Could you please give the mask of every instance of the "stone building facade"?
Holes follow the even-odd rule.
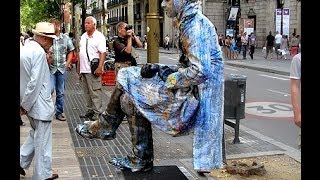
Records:
[[[266,37],[270,30],[274,35],[276,31],[276,9],[280,2],[283,3],[283,8],[288,8],[290,13],[289,20],[289,38],[291,37],[292,33],[301,34],[301,3],[297,0],[199,0],[204,15],[210,19],[216,27],[219,34],[226,34],[228,19],[231,5],[236,1],[239,8],[239,22],[247,18],[254,18],[255,20],[254,31],[257,38],[257,47],[263,47],[265,42]],[[106,17],[108,33],[109,38],[117,34],[115,28],[117,22],[122,21],[128,22],[129,11],[128,8],[128,0],[105,0],[107,5],[106,12]],[[133,25],[136,33],[142,36],[147,34],[147,21],[146,16],[148,12],[148,0],[133,0],[133,11],[134,21]],[[162,41],[167,33],[174,43],[176,31],[177,30],[173,27],[174,19],[168,18],[163,12],[160,5],[162,0],[159,0],[159,15],[161,16],[160,23],[160,40],[159,45],[162,46]],[[98,10],[102,7],[95,7],[95,10]],[[239,27],[240,22],[235,25]]]
[[[255,16],[255,32],[257,39],[257,47],[263,47],[264,45],[266,36],[267,36],[270,30],[274,36],[276,30],[276,26],[275,13],[277,6],[277,0],[240,0],[240,8],[241,18],[247,18]],[[202,3],[203,13],[213,22],[217,29],[218,33],[225,34],[226,25],[227,19],[229,15],[229,10],[230,6],[227,0],[205,0]],[[301,34],[301,5],[300,1],[294,0],[285,0],[284,3],[283,8],[289,8],[290,12],[289,35],[289,39],[294,31],[297,34]]]

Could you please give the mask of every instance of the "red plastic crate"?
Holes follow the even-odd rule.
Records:
[[[114,86],[115,84],[115,74],[114,70],[109,70],[105,71],[102,75],[101,80],[102,85],[105,86]]]

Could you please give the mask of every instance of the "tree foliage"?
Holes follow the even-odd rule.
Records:
[[[46,21],[51,18],[54,17],[59,18],[60,16],[60,7],[59,0],[21,0],[20,3],[20,23],[21,29],[25,30],[33,28],[34,26],[37,22]]]

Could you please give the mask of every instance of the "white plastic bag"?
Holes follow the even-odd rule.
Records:
[[[262,49],[262,53],[266,53],[266,47],[263,47]]]

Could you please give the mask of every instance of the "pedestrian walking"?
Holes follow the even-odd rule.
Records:
[[[105,140],[110,140],[116,138],[116,132],[124,116],[127,115],[132,139],[132,153],[125,157],[114,157],[108,162],[121,169],[128,169],[134,172],[151,170],[153,166],[154,155],[151,124],[172,136],[179,136],[194,128],[193,161],[194,169],[200,173],[206,173],[223,166],[222,144],[223,134],[223,109],[224,103],[223,99],[224,81],[223,55],[218,43],[218,38],[213,24],[201,11],[197,2],[186,0],[178,1],[168,0],[162,2],[162,6],[170,18],[178,18],[180,32],[178,37],[182,54],[180,58],[181,66],[168,66],[160,64],[146,64],[141,67],[129,67],[121,69],[118,73],[117,84],[113,91],[106,110],[99,116],[99,120],[92,122],[88,121],[78,125],[75,130],[78,135],[88,139],[97,138]]]
[[[238,50],[238,54],[242,53],[241,52],[241,34],[239,33],[236,37],[236,45]]]
[[[34,36],[33,40],[23,46],[20,50],[20,115],[25,115],[28,117],[31,127],[27,139],[20,148],[20,174],[25,175],[24,169],[28,169],[33,161],[34,165],[32,179],[37,180],[54,179],[58,178],[58,174],[52,174],[52,122],[54,111],[54,105],[50,91],[51,87],[50,82],[50,73],[46,58],[46,53],[53,44],[53,39],[57,37],[54,34],[54,25],[47,22],[41,22],[36,24],[34,31],[33,29]]]
[[[300,40],[297,38],[298,34],[297,36],[294,32],[292,35],[292,37],[289,44],[290,44],[290,51],[291,57],[294,57],[297,53],[298,55],[299,49]]]
[[[255,51],[256,43],[256,38],[254,33],[252,32],[248,38],[249,52],[249,54],[252,60],[253,60],[253,56]]]
[[[231,37],[230,47],[230,51],[231,55],[230,59],[237,59],[238,57],[238,48],[236,44],[235,39],[234,37]]]
[[[271,31],[270,30],[268,37],[267,35],[265,44],[266,50],[265,60],[266,59],[267,59],[270,52],[271,58],[272,60],[273,56],[273,48],[274,50],[275,37],[273,36]]]
[[[246,56],[248,44],[248,37],[246,32],[245,31],[241,37],[241,42],[243,55],[243,59],[246,59]]]
[[[170,38],[168,34],[165,36],[164,42],[165,46],[163,47],[168,50],[169,50],[169,48]]]
[[[55,119],[62,121],[66,121],[66,117],[64,115],[64,100],[65,82],[67,74],[67,70],[71,69],[72,65],[72,58],[75,48],[73,44],[72,40],[68,35],[62,34],[60,30],[61,29],[60,20],[53,18],[48,21],[54,25],[55,29],[55,34],[57,37],[53,42],[52,51],[53,55],[52,62],[48,64],[50,69],[51,75],[51,93],[56,92],[55,109]]]
[[[278,51],[281,49],[282,35],[277,31],[276,30],[275,41],[275,52],[277,56],[277,59],[279,59],[279,54],[281,58],[281,51]]]
[[[104,62],[106,58],[106,40],[104,35],[96,29],[97,22],[95,18],[89,15],[85,20],[85,28],[86,32],[81,36],[79,48],[79,58],[77,71],[81,80],[85,98],[86,100],[86,106],[87,110],[85,114],[81,114],[79,118],[88,118],[92,120],[97,120],[98,114],[102,112],[102,93],[101,74],[102,76]]]
[[[283,35],[281,42],[280,51],[281,49],[281,59],[283,58],[285,61],[287,58],[287,57],[290,53],[288,49],[289,49],[289,44],[288,37],[287,35]]]

